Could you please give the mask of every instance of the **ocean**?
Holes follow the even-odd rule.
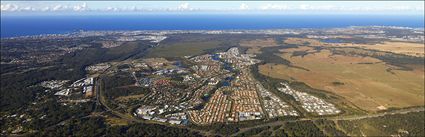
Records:
[[[332,28],[337,27],[360,26],[380,25],[385,26],[398,26],[420,28],[424,28],[424,17],[421,15],[334,15],[239,15],[231,14],[227,15],[223,14],[197,14],[193,15],[181,14],[146,14],[141,15],[65,15],[61,16],[57,15],[45,16],[40,15],[28,16],[12,16],[10,15],[1,17],[1,38],[10,37],[45,34],[59,34],[72,32],[80,30],[215,30],[238,29],[271,29],[294,28]]]

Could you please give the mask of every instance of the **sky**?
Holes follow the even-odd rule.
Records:
[[[106,14],[129,13],[141,14],[146,13],[155,13],[159,12],[164,13],[235,13],[241,14],[246,13],[262,13],[285,14],[392,14],[401,14],[424,15],[424,1],[377,1],[373,2],[369,1],[7,1],[1,0],[1,15],[6,15],[53,14]]]

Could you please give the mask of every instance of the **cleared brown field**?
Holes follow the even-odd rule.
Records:
[[[320,42],[319,40],[306,38],[288,38],[284,40],[284,43],[291,44],[300,45],[304,45],[305,43],[309,43],[310,46],[323,46],[325,43]]]
[[[144,62],[150,66],[156,66],[160,64],[170,64],[170,61],[169,61],[164,58],[145,58],[147,59],[143,59],[143,63]]]
[[[366,49],[371,49],[375,50],[384,51],[401,54],[419,57],[424,57],[425,53],[424,54],[425,46],[425,45],[420,43],[400,42],[385,42],[381,44],[368,45],[366,44],[336,44],[336,46],[341,46],[360,47]]]
[[[302,47],[295,48],[281,49],[278,51],[283,52],[291,53],[295,51],[303,51],[310,52],[314,51],[314,48],[312,47],[304,46],[300,46]]]
[[[257,54],[261,53],[261,48],[266,47],[271,47],[278,46],[278,45],[275,40],[276,39],[270,38],[268,38],[266,39],[247,40],[243,40],[238,44],[243,47],[248,47],[247,53],[250,54]]]
[[[302,45],[309,42],[309,46],[322,46],[343,47],[357,47],[365,49],[370,49],[395,53],[419,57],[424,57],[425,55],[424,51],[425,47],[424,43],[401,42],[393,42],[389,41],[378,44],[362,44],[342,43],[326,43],[315,39],[301,38],[289,38],[284,41],[284,42],[288,44],[291,44]]]
[[[119,126],[128,125],[128,122],[124,119],[113,117],[108,117],[107,116],[106,121],[109,125],[115,126]]]
[[[290,61],[293,65],[308,69],[309,71],[280,64],[267,64],[259,66],[260,73],[276,78],[299,81],[304,82],[312,87],[333,92],[344,97],[362,109],[370,111],[375,111],[386,108],[393,107],[399,108],[404,107],[424,105],[424,72],[423,66],[413,66],[414,70],[412,71],[392,70],[392,73],[385,70],[389,68],[395,68],[375,58],[337,55],[332,55],[329,50],[322,50],[317,53],[311,53],[302,57],[301,56],[291,57],[293,51],[297,51],[297,49],[284,50],[286,53],[282,53],[281,57]],[[301,47],[299,50],[309,50]]]

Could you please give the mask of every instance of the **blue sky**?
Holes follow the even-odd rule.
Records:
[[[36,13],[41,14],[104,14],[127,13],[153,13],[157,12],[174,13],[248,13],[256,13],[297,14],[392,14],[401,14],[424,15],[424,1],[378,1],[374,2],[366,1],[296,1],[213,1],[130,1],[63,1],[56,2],[52,1],[5,1],[1,0],[1,15],[7,15],[32,14]]]

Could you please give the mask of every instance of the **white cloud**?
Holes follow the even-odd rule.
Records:
[[[58,5],[53,6],[51,9],[51,11],[61,11],[69,9],[68,8],[68,6],[66,6],[58,4]]]
[[[8,12],[31,11],[50,11],[54,12],[59,11],[73,12],[90,11],[125,11],[129,12],[136,11],[208,11],[235,11],[240,10],[249,11],[280,11],[301,12],[305,11],[312,12],[384,12],[424,12],[424,6],[419,4],[393,3],[384,3],[380,4],[364,5],[360,3],[353,3],[355,4],[348,3],[344,4],[338,3],[308,3],[304,2],[300,3],[292,2],[267,2],[263,3],[257,2],[242,2],[234,5],[224,6],[218,6],[215,4],[208,5],[208,3],[185,2],[181,3],[177,2],[174,4],[170,4],[166,6],[156,6],[142,8],[138,8],[139,5],[130,4],[124,5],[105,4],[101,6],[97,6],[93,9],[86,4],[91,5],[92,1],[87,3],[77,2],[68,3],[56,2],[48,4],[32,4],[13,2],[1,2],[1,11]]]
[[[112,7],[108,7],[107,6],[106,11],[117,11],[119,9]]]
[[[189,7],[189,3],[182,3],[184,4],[180,4],[177,8],[177,10],[191,10],[190,5]]]
[[[17,5],[13,4],[1,4],[1,11],[15,11],[19,10],[19,7]]]
[[[247,4],[243,3],[241,5],[240,3],[239,9],[242,10],[248,10],[249,8],[249,6]]]
[[[36,9],[30,6],[25,7],[19,9],[22,11],[35,11]]]
[[[24,11],[41,11],[45,12],[52,11],[87,11],[89,8],[86,3],[84,3],[76,5],[63,5],[59,4],[53,5],[48,5],[35,7],[29,6],[25,6],[14,4],[3,4],[2,2],[1,7],[1,11],[7,12]]]
[[[271,3],[267,4],[258,6],[257,10],[265,10],[263,11],[269,10],[290,11],[315,11],[336,12],[371,12],[396,11],[394,12],[401,11],[424,11],[424,7],[422,6],[416,6],[398,5],[400,6],[394,5],[387,5],[377,6],[363,5],[349,6],[345,5],[325,4],[320,5],[308,4],[294,4],[290,5],[284,4],[272,4]]]
[[[271,4],[267,4],[267,5],[260,6],[259,9],[262,10],[287,10],[290,8],[286,5]]]
[[[311,7],[309,5],[303,4],[299,6],[299,9],[302,10],[309,10]]]
[[[136,6],[130,6],[132,7],[127,8],[127,10],[132,11],[137,11],[138,10]]]
[[[76,11],[84,11],[88,9],[87,5],[85,2],[81,5],[77,5],[73,7],[73,10]]]
[[[42,11],[51,11],[51,8],[49,7],[45,7],[40,10]]]

